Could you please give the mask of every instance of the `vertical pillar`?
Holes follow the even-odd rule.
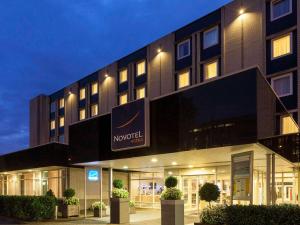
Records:
[[[266,156],[266,204],[269,205],[271,204],[271,195],[270,191],[271,191],[270,185],[271,175],[271,156],[272,155],[268,154]]]
[[[155,200],[155,182],[154,178],[154,176],[155,178],[154,173],[152,173],[152,208],[154,208]]]
[[[110,167],[108,173],[109,171],[109,177],[108,175],[109,179],[109,198],[113,197],[112,196],[113,184],[113,169],[111,168]]]
[[[281,184],[281,189],[282,203],[284,203],[284,174],[282,171]]]
[[[103,171],[101,166],[99,169],[100,184],[100,202],[104,201],[103,200]],[[104,217],[103,216],[102,213],[102,208],[100,211],[100,218]]]
[[[275,205],[276,203],[276,184],[275,182],[276,180],[275,173],[276,175],[275,170],[275,154],[272,154],[272,189],[271,187],[272,191],[272,205]]]
[[[85,166],[84,171],[84,216],[86,219],[87,215],[87,175],[86,177],[87,171]]]
[[[298,180],[297,178],[298,184],[298,191],[297,195],[298,201],[298,205],[300,205],[300,167],[296,168],[298,169]]]

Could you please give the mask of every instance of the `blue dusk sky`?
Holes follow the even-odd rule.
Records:
[[[1,78],[0,87],[0,155],[27,148],[29,141],[29,100],[39,94],[50,94],[79,79],[169,33],[216,9],[231,1],[229,0],[0,0],[0,74]]]

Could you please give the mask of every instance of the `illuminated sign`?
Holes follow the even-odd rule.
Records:
[[[91,181],[98,181],[99,179],[99,171],[97,170],[88,170],[88,180]]]
[[[149,146],[149,120],[148,105],[149,103],[147,99],[141,99],[136,101],[123,105],[116,107],[112,109],[112,124],[111,147],[113,151],[117,151],[129,149],[139,148]]]

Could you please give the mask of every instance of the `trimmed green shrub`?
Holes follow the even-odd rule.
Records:
[[[96,201],[98,202],[94,202],[92,205],[92,209],[99,209],[106,210],[107,207],[104,202]]]
[[[112,192],[113,199],[114,198],[128,198],[129,196],[129,192],[126,190],[122,188],[118,189],[120,188],[114,188]]]
[[[122,189],[123,187],[123,181],[119,179],[115,179],[113,182],[113,187],[118,189]]]
[[[75,196],[75,190],[71,188],[69,188],[65,190],[63,194],[64,197],[67,198],[71,198]]]
[[[73,197],[69,198],[65,198],[63,201],[63,204],[68,205],[79,205],[80,203],[79,198]]]
[[[173,188],[177,186],[178,180],[176,177],[170,176],[166,178],[165,182],[165,186],[168,188]]]
[[[220,191],[218,186],[212,183],[205,183],[199,191],[199,195],[201,200],[203,200],[209,202],[210,205],[211,201],[216,201],[220,196]]]
[[[45,196],[51,197],[55,197],[55,196],[54,192],[50,189],[46,192]]]
[[[47,196],[0,196],[0,216],[9,217],[29,221],[34,221],[46,219],[52,219],[54,216],[56,203],[55,198]]]
[[[182,196],[182,192],[178,189],[174,187],[170,188],[165,189],[161,195],[161,199],[164,200],[181,200]]]
[[[135,202],[133,201],[129,201],[129,206],[130,208],[135,207]]]
[[[233,206],[227,206],[223,208],[219,206],[211,207],[206,208],[201,214],[200,218],[202,223],[206,224],[223,225],[286,225],[300,225],[300,206],[296,205],[277,205],[273,206],[253,205],[246,206],[236,205]]]

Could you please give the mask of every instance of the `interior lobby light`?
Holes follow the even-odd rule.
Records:
[[[158,161],[156,158],[152,158],[151,161],[152,162],[154,163]]]
[[[172,165],[175,166],[177,165],[177,162],[173,161],[175,162],[172,162]]]

